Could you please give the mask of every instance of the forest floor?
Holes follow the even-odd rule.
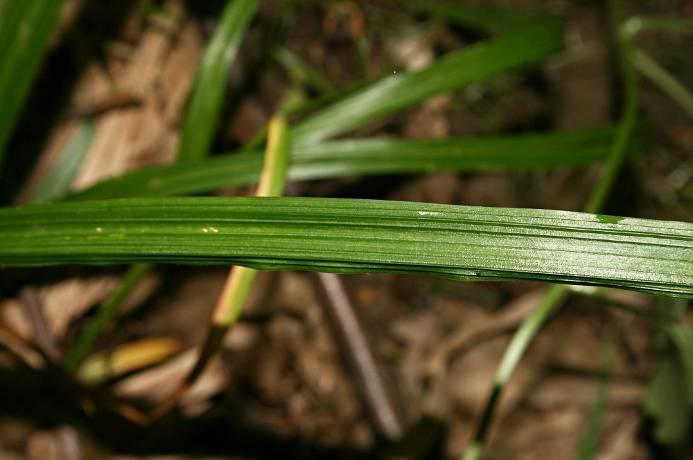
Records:
[[[4,459],[142,458],[151,454],[184,459],[188,455],[238,456],[233,458],[274,458],[273,449],[282,449],[281,458],[364,458],[383,441],[329,318],[315,275],[295,272],[261,273],[240,322],[225,339],[223,349],[173,414],[150,426],[139,426],[96,411],[89,420],[77,415],[81,397],[48,370],[18,369],[0,353],[1,397],[19,401],[0,417],[0,456]],[[159,2],[70,2],[12,147],[28,154],[11,157],[7,168],[18,173],[0,187],[6,202],[22,203],[47,173],[86,114],[92,117],[97,133],[73,187],[79,189],[133,168],[174,161],[182,116],[197,64],[222,3],[166,0]],[[500,358],[514,330],[547,287],[539,283],[462,283],[411,275],[340,276],[385,380],[402,427],[416,443],[438,444],[440,458],[457,458],[471,439]],[[485,459],[573,459],[591,407],[598,395],[606,337],[617,337],[599,446],[600,460],[645,459],[654,455],[641,405],[654,367],[651,322],[588,297],[573,295],[538,337],[515,373],[494,424]],[[420,68],[446,52],[464,47],[480,37],[441,21],[406,12],[390,0],[346,1],[301,2],[284,18],[280,1],[264,1],[248,33],[228,83],[228,96],[214,151],[227,153],[250,140],[272,115],[292,79],[267,51],[273,32],[287,27],[287,46],[339,88],[394,72]],[[590,128],[611,125],[619,110],[618,70],[611,51],[609,22],[602,2],[515,0],[496,3],[522,10],[547,10],[566,20],[566,50],[527,72],[504,74],[437,98],[357,133],[425,138]],[[157,365],[108,380],[107,391],[147,408],[168,395],[193,363],[227,269],[166,266],[153,271],[128,300],[97,345],[101,351],[146,339],[172,347],[178,352]],[[438,173],[421,176],[356,177],[288,184],[292,195],[380,198],[455,204],[581,210],[600,168],[596,167],[529,172]],[[651,135],[650,148],[627,166],[608,205],[611,214],[690,221],[693,213],[693,124],[675,104],[647,82],[642,83],[642,104]],[[0,317],[26,338],[33,337],[19,286],[30,286],[43,309],[54,346],[60,351],[73,341],[96,307],[116,287],[121,270],[117,268],[7,270],[0,285]],[[648,34],[641,44],[691,88],[693,84],[692,40]],[[663,0],[638,6],[656,13],[693,17],[693,3]],[[655,298],[632,292],[617,292],[618,299],[646,310],[654,309]],[[226,195],[252,192],[245,188],[220,191]]]

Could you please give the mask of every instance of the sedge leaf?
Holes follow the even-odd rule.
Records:
[[[0,210],[0,266],[40,266],[60,264],[108,264],[130,262],[243,265],[265,270],[308,270],[351,273],[378,272],[426,273],[458,279],[535,280],[618,287],[686,297],[693,297],[693,224],[546,210],[476,207],[368,200],[313,198],[234,197],[230,198],[147,198],[39,205]]]
[[[181,139],[181,145],[178,156],[180,160],[186,160],[202,158],[208,155],[220,111],[222,107],[225,83],[232,63],[235,57],[246,29],[258,6],[258,0],[229,0],[213,36],[204,53],[185,116]]]
[[[81,123],[66,145],[58,162],[42,181],[33,194],[30,201],[33,203],[42,203],[59,200],[68,193],[70,187],[74,179],[78,172],[84,158],[88,152],[95,135],[95,127],[92,120],[87,119]]]
[[[466,85],[514,68],[536,62],[558,50],[562,44],[562,29],[559,21],[548,19],[514,30],[494,39],[485,41],[451,54],[418,71],[397,73],[365,87],[328,106],[297,124],[293,130],[295,140],[299,143],[313,143],[344,133],[377,118],[402,110],[435,95],[452,91]]]
[[[486,402],[483,414],[478,425],[474,439],[461,458],[465,460],[475,460],[481,456],[496,409],[503,395],[505,387],[524,353],[547,320],[553,315],[570,293],[564,284],[550,288],[533,313],[523,322],[515,333],[503,355],[497,371],[492,392]],[[593,213],[600,212],[604,206],[623,164],[632,141],[637,123],[638,103],[639,98],[636,73],[630,62],[633,46],[619,34],[616,41],[616,48],[622,73],[624,86],[624,99],[621,116],[605,167],[584,208],[586,212]],[[608,2],[615,31],[618,28],[618,22],[622,16],[622,4],[616,0]],[[690,279],[691,271],[689,260],[686,274]]]
[[[350,175],[363,175],[405,173],[427,173],[441,171],[470,171],[494,169],[537,169],[584,166],[606,158],[613,139],[613,129],[595,130],[567,133],[532,134],[475,138],[457,138],[442,140],[401,140],[380,138],[343,140],[302,146],[292,150],[288,178],[295,180],[322,179]],[[100,199],[128,197],[165,196],[206,193],[222,187],[249,185],[258,180],[262,164],[262,152],[245,152],[233,155],[224,155],[183,164],[145,168],[101,182],[68,198],[73,200]],[[636,143],[630,150],[635,153],[640,146]]]
[[[2,104],[0,111],[0,168],[2,163],[6,146],[45,51],[49,40],[56,24],[63,4],[63,0],[38,1],[26,0],[5,0],[0,2],[0,100]]]

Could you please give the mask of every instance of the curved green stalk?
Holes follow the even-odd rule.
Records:
[[[64,361],[64,367],[69,371],[74,372],[83,359],[92,347],[115,313],[118,308],[125,300],[132,290],[146,274],[150,272],[151,266],[148,264],[137,264],[132,266],[120,282],[120,284],[116,290],[99,308],[94,319],[90,321],[84,331],[69,351]]]
[[[475,460],[479,458],[483,450],[491,423],[504,389],[523,355],[541,328],[560,306],[568,295],[568,289],[564,286],[552,286],[534,312],[527,318],[516,332],[501,359],[490,395],[488,399],[472,445],[463,454],[463,460]],[[616,179],[622,165],[637,122],[638,100],[637,74],[632,64],[633,46],[629,35],[617,24],[615,28],[618,32],[617,43],[618,56],[624,87],[624,104],[621,117],[605,170],[592,192],[585,208],[586,212],[599,212],[603,207]],[[620,6],[613,1],[611,5],[613,18],[620,18]]]
[[[675,102],[680,106],[693,118],[693,95],[672,75],[662,67],[648,55],[642,51],[633,47],[630,56],[635,68],[652,81]],[[620,29],[623,39],[629,43],[633,43],[636,37],[640,32],[647,31],[670,32],[693,32],[693,20],[668,17],[645,17],[631,17],[623,23]]]
[[[672,75],[655,61],[647,54],[641,50],[634,50],[633,55],[633,64],[642,74],[648,78],[655,84],[676,103],[693,119],[693,95]]]
[[[317,92],[326,94],[334,92],[335,89],[329,80],[321,73],[306,63],[301,58],[286,47],[279,47],[274,52],[274,57],[287,71],[294,79],[312,88]]]

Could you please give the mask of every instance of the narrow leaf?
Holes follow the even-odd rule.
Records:
[[[291,155],[288,177],[294,180],[322,179],[350,175],[362,175],[408,173],[412,174],[442,171],[510,170],[584,166],[606,158],[614,137],[612,128],[568,133],[534,134],[472,138],[457,138],[442,140],[401,140],[380,138],[333,141],[294,148]],[[74,200],[101,199],[125,197],[162,196],[206,193],[222,187],[247,185],[255,183],[259,177],[262,161],[262,152],[246,152],[233,155],[224,155],[197,161],[187,162],[183,165],[173,165],[145,168],[105,181],[68,198]],[[632,153],[640,149],[640,144],[631,147]]]
[[[226,80],[232,63],[235,57],[246,29],[258,6],[258,0],[229,0],[213,36],[204,53],[186,113],[183,128],[179,156],[180,160],[198,159],[207,156],[212,143],[217,121],[222,106]]]
[[[570,292],[565,285],[551,287],[535,310],[523,323],[513,336],[501,359],[491,393],[485,404],[483,415],[477,428],[474,440],[467,448],[467,454],[462,455],[465,460],[479,457],[485,445],[491,423],[508,381],[525,352],[544,324],[562,304]],[[630,60],[632,45],[621,32],[616,38],[616,46],[624,84],[624,100],[621,116],[605,167],[584,208],[589,213],[601,212],[616,180],[633,139],[637,122],[638,96],[637,76]],[[618,0],[609,1],[610,12],[614,30],[618,30],[622,11],[622,6]],[[691,267],[686,269],[687,277],[691,277]]]
[[[497,38],[480,43],[451,54],[418,71],[397,73],[372,84],[319,111],[296,125],[293,131],[297,143],[313,143],[344,133],[372,120],[407,108],[435,95],[452,91],[468,84],[514,68],[536,62],[558,50],[562,43],[562,29],[558,21],[546,20],[521,28]]]
[[[308,270],[355,273],[374,272],[425,273],[459,279],[533,280],[610,286],[689,297],[693,296],[693,224],[546,210],[472,207],[384,201],[314,198],[150,198],[42,205],[0,210],[0,266],[40,266],[60,264],[108,264],[140,261],[194,264],[233,264],[268,270]]]
[[[42,203],[59,200],[67,194],[72,183],[79,170],[83,160],[91,145],[95,134],[95,129],[93,121],[89,120],[85,120],[80,125],[72,136],[63,151],[58,162],[40,184],[37,188],[30,200],[33,203]]]
[[[2,104],[0,111],[0,167],[1,169],[7,143],[15,125],[38,68],[58,19],[64,0],[37,1],[23,0],[5,0],[0,2],[0,100]]]
[[[151,266],[147,264],[134,264],[125,275],[117,288],[98,309],[94,318],[89,321],[83,332],[76,341],[67,354],[64,361],[65,368],[70,371],[74,371],[90,350],[110,321],[119,307],[139,282],[150,271]]]
[[[293,79],[299,81],[320,93],[330,93],[335,90],[329,80],[321,73],[306,63],[301,58],[286,47],[280,47],[274,53],[274,57],[287,71],[291,75]]]

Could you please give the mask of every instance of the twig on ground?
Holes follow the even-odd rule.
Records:
[[[31,326],[36,344],[50,361],[57,362],[61,360],[61,354],[51,334],[45,318],[43,314],[43,307],[34,289],[29,287],[21,289],[20,296],[26,317]]]
[[[323,298],[321,304],[330,320],[337,337],[343,354],[356,378],[357,386],[368,410],[378,430],[388,438],[393,440],[401,438],[403,432],[402,422],[395,407],[393,395],[389,392],[386,384],[380,372],[367,338],[360,324],[341,280],[338,275],[327,273],[318,273],[316,277],[318,286]]]

